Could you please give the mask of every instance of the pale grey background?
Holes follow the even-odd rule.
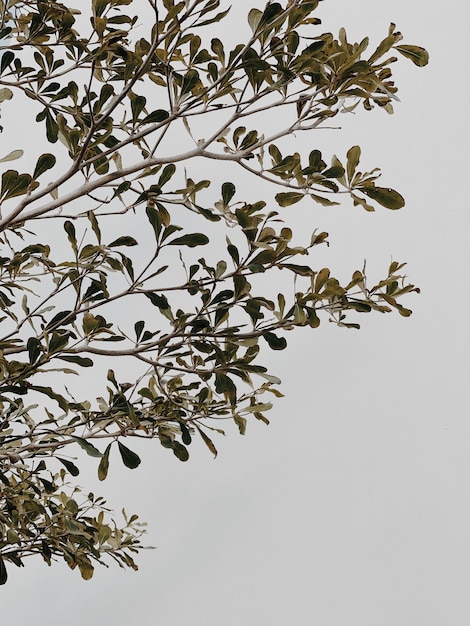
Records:
[[[383,167],[385,184],[397,187],[406,197],[407,207],[398,213],[380,210],[371,216],[347,203],[335,209],[308,208],[309,230],[317,226],[330,232],[332,245],[322,260],[344,274],[361,267],[365,256],[372,273],[382,274],[392,258],[408,262],[408,272],[423,293],[408,300],[415,313],[409,320],[396,316],[364,316],[362,331],[349,331],[324,324],[316,331],[293,335],[287,352],[272,355],[272,370],[283,379],[285,396],[271,413],[272,425],[252,424],[245,439],[234,435],[216,442],[221,453],[215,462],[201,445],[188,464],[181,464],[158,445],[147,446],[143,465],[133,472],[114,469],[107,482],[96,487],[95,467],[81,477],[82,484],[99,489],[117,510],[122,506],[149,521],[148,541],[159,548],[141,554],[139,573],[99,568],[91,582],[85,582],[61,563],[49,569],[38,559],[22,570],[10,567],[10,583],[1,590],[1,621],[76,626],[86,624],[193,626],[275,626],[312,624],[330,626],[459,626],[470,622],[470,427],[468,413],[468,239],[469,235],[468,178],[468,38],[470,14],[467,4],[457,0],[441,3],[422,0],[324,0],[319,10],[324,32],[345,26],[352,40],[367,34],[377,43],[394,20],[407,42],[424,45],[431,54],[431,66],[420,71],[405,60],[395,67],[401,101],[393,117],[379,111],[369,115],[342,116],[343,130],[297,139],[339,154],[355,143],[362,145],[364,165]],[[249,8],[263,3],[235,2],[232,11],[242,18]],[[293,208],[285,218],[303,226],[307,213]]]

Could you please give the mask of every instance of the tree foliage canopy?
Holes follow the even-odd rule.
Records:
[[[391,113],[397,90],[390,69],[400,55],[423,67],[428,59],[425,49],[403,43],[393,23],[376,49],[367,39],[351,44],[342,28],[338,37],[319,31],[318,0],[292,0],[249,10],[247,39],[231,47],[218,37],[221,22],[237,19],[220,0],[95,0],[76,4],[80,10],[59,2],[2,0],[0,4],[0,100],[5,108],[23,106],[35,116],[37,129],[29,155],[17,148],[1,158],[0,217],[0,583],[7,582],[7,564],[23,565],[25,557],[39,553],[48,564],[60,556],[86,579],[93,575],[93,564],[111,558],[136,570],[133,554],[140,549],[143,529],[134,515],[118,527],[109,516],[103,499],[70,484],[79,472],[75,458],[84,453],[96,458],[99,479],[107,477],[110,458],[120,457],[125,466],[135,469],[141,460],[128,444],[130,438],[156,438],[181,461],[188,460],[190,441],[199,436],[215,456],[214,432],[231,419],[243,435],[249,418],[265,421],[279,382],[262,363],[266,349],[284,350],[288,331],[296,327],[316,329],[323,318],[345,327],[358,327],[356,314],[373,311],[411,314],[398,300],[416,288],[406,281],[401,263],[392,262],[383,281],[370,285],[364,271],[356,270],[344,285],[327,270],[307,263],[308,252],[327,243],[327,233],[315,230],[304,242],[294,243],[292,230],[282,222],[280,209],[304,200],[329,207],[344,193],[365,210],[402,208],[404,200],[396,190],[378,184],[380,170],[360,171],[360,146],[351,146],[344,156],[327,158],[316,148],[306,155],[286,150],[300,132],[321,128],[340,112],[379,108]],[[256,184],[238,190],[231,179],[242,173],[277,190],[273,198],[259,198]],[[85,374],[91,367],[102,394],[94,400],[85,385],[73,384],[74,374]],[[206,179],[191,177],[191,168],[202,161],[213,171]],[[34,158],[29,171],[13,169],[12,160]],[[50,149],[33,156],[44,135]],[[274,294],[265,279],[273,277]],[[275,294],[278,282],[288,287]]]

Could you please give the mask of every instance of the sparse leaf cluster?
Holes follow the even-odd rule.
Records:
[[[391,113],[397,90],[390,71],[398,52],[420,66],[428,63],[425,49],[398,43],[403,39],[392,24],[385,39],[370,53],[368,39],[351,44],[342,29],[337,37],[318,33],[317,0],[292,0],[283,5],[274,1],[248,12],[249,38],[230,49],[214,34],[230,10],[218,0],[147,0],[93,0],[76,9],[59,2],[5,0],[0,2],[0,100],[6,107],[26,99],[53,152],[40,153],[31,173],[7,167],[0,178],[0,583],[7,582],[7,564],[22,566],[26,556],[39,553],[48,564],[60,556],[87,579],[93,575],[93,564],[109,556],[121,565],[136,568],[132,555],[141,547],[142,527],[132,515],[121,529],[110,519],[103,500],[68,484],[79,472],[77,456],[82,452],[96,459],[99,480],[104,480],[116,457],[130,470],[141,464],[130,438],[157,439],[181,461],[187,461],[192,440],[197,436],[215,457],[214,433],[229,419],[243,435],[250,417],[264,421],[280,381],[262,364],[265,351],[285,349],[288,332],[297,327],[317,328],[323,318],[345,327],[359,328],[355,314],[373,311],[411,314],[398,299],[418,289],[407,282],[402,263],[392,262],[384,279],[371,286],[364,270],[356,270],[344,286],[327,268],[314,267],[315,247],[327,244],[328,233],[317,231],[299,245],[279,211],[306,198],[329,208],[342,193],[369,212],[377,205],[396,210],[405,204],[400,193],[376,183],[381,171],[360,172],[360,146],[350,147],[345,157],[325,159],[321,152],[282,154],[281,139],[320,127],[339,113],[377,106]],[[71,391],[67,378],[94,367],[98,380],[105,362],[103,392],[96,400],[81,389]],[[237,168],[278,189],[271,200],[236,189]],[[224,178],[195,180],[190,176],[193,159],[225,163]],[[265,274],[290,287],[274,294],[266,287]],[[23,149],[15,149],[0,159],[4,163],[23,158]],[[260,115],[278,115],[277,129],[273,133]],[[126,378],[117,372],[122,359],[131,360]],[[145,4],[147,15],[133,15]]]

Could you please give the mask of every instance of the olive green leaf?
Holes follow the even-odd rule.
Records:
[[[140,457],[136,454],[119,441],[118,442],[118,448],[121,455],[122,460],[125,466],[131,469],[135,469],[140,465],[141,461]]]
[[[6,568],[3,557],[0,554],[0,585],[5,585],[8,579],[8,576]]]
[[[422,47],[413,45],[400,45],[393,47],[404,56],[412,61],[416,65],[420,67],[426,66],[429,61],[429,54],[426,49]]]
[[[286,348],[287,344],[286,339],[282,337],[278,337],[275,333],[271,332],[266,332],[262,335],[272,350],[282,350]]]
[[[405,204],[404,198],[396,191],[390,188],[387,188],[372,186],[366,187],[358,187],[357,190],[360,191],[386,208],[393,210],[401,209]]]
[[[98,468],[98,477],[100,481],[104,481],[107,476],[109,468],[109,456],[112,443],[110,443],[106,448],[101,458]]]
[[[72,440],[79,444],[86,453],[90,456],[97,458],[101,458],[102,454],[96,447],[87,440],[77,436],[72,436]]]
[[[276,194],[275,198],[278,204],[282,207],[290,206],[302,200],[305,196],[305,194],[298,192],[283,192]]]
[[[56,158],[53,154],[45,153],[39,157],[34,170],[33,178],[36,179],[48,170],[54,167],[56,163]]]
[[[66,459],[57,456],[57,460],[60,461],[72,476],[77,476],[79,473],[79,468],[72,462]]]
[[[167,245],[178,246],[186,246],[192,248],[198,246],[207,245],[209,242],[209,238],[205,234],[199,233],[195,233],[191,234],[187,234],[177,238],[170,241]]]
[[[14,150],[9,153],[4,157],[0,159],[0,163],[16,160],[22,157],[24,153],[24,151],[20,149],[16,149],[18,150]]]

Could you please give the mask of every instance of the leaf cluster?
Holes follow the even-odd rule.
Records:
[[[131,438],[156,439],[180,461],[188,461],[190,446],[197,437],[216,456],[215,435],[225,432],[231,423],[243,435],[251,418],[265,422],[280,380],[264,365],[270,350],[285,350],[289,333],[298,328],[316,329],[324,319],[343,327],[356,328],[359,313],[396,311],[405,318],[412,312],[399,302],[402,296],[419,290],[407,281],[402,264],[393,261],[383,279],[371,285],[363,267],[344,285],[326,268],[314,266],[316,246],[327,245],[328,233],[315,230],[299,244],[279,212],[307,197],[329,208],[342,193],[369,212],[377,205],[394,210],[405,204],[398,191],[376,184],[381,171],[360,172],[360,146],[352,146],[341,160],[312,149],[306,159],[297,152],[282,155],[280,140],[302,131],[314,131],[342,112],[377,106],[391,113],[397,90],[391,72],[395,52],[423,67],[429,58],[423,48],[403,44],[394,24],[372,54],[367,40],[350,44],[344,31],[316,35],[318,0],[268,2],[264,10],[253,8],[248,15],[249,38],[230,49],[215,34],[230,11],[217,0],[149,2],[144,27],[135,14],[143,5],[131,0],[95,0],[77,9],[58,2],[6,0],[0,3],[0,43],[5,47],[0,62],[0,101],[6,106],[27,99],[50,150],[37,156],[31,173],[8,168],[1,175],[0,195],[0,583],[6,582],[8,564],[22,566],[27,555],[40,554],[47,564],[60,557],[89,580],[95,564],[109,557],[132,569],[143,530],[133,515],[119,529],[99,496],[85,495],[68,481],[79,474],[78,453],[95,458],[99,480],[105,480],[116,459],[132,470],[141,463]],[[250,190],[237,190],[232,172],[242,170],[274,186],[273,199],[261,199]],[[195,158],[225,164],[223,180],[191,177],[190,166]],[[71,390],[69,380],[90,369],[103,386],[95,400],[81,387]],[[268,110],[277,114],[281,123],[273,133],[264,122]],[[23,158],[19,148],[0,159],[4,163]],[[182,133],[190,146],[182,149]]]

